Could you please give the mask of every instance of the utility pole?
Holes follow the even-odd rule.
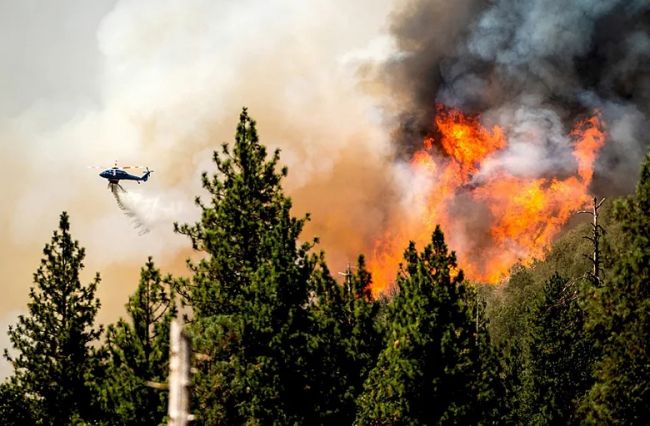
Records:
[[[190,384],[190,364],[191,350],[189,340],[184,331],[179,319],[174,319],[171,324],[170,335],[170,353],[169,400],[168,411],[169,419],[168,426],[185,426],[194,419],[193,415],[189,414],[189,408],[190,394],[189,390]]]
[[[593,205],[591,210],[582,210],[577,212],[577,214],[589,214],[593,216],[592,229],[592,236],[584,236],[584,238],[592,242],[593,246],[593,252],[591,257],[586,255],[583,255],[592,262],[593,269],[591,274],[596,283],[600,283],[600,257],[599,242],[600,238],[605,232],[604,228],[598,224],[599,209],[605,200],[607,198],[602,198],[599,202],[596,196],[593,199]]]

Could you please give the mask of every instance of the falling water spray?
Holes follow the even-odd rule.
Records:
[[[150,231],[144,220],[138,213],[125,196],[128,192],[118,183],[109,183],[108,187],[111,191],[119,208],[124,212],[124,214],[130,218],[139,235],[144,235]]]

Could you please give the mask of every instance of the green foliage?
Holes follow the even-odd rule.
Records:
[[[603,353],[596,370],[596,381],[582,407],[582,412],[589,422],[605,424],[646,424],[650,403],[650,187],[650,153],[645,159],[635,196],[616,203],[614,215],[619,222],[623,233],[622,243],[605,274],[602,287],[594,289],[588,304],[590,329],[600,340],[599,350]]]
[[[179,232],[190,237],[193,247],[206,253],[204,259],[192,265],[193,279],[179,283],[179,290],[194,311],[190,329],[196,351],[205,355],[207,360],[200,364],[194,387],[194,396],[200,421],[206,424],[275,423],[300,423],[308,415],[313,415],[314,390],[309,387],[308,345],[310,325],[308,310],[308,283],[317,264],[317,257],[308,254],[311,244],[297,242],[305,221],[290,216],[291,200],[283,194],[280,183],[287,170],[277,171],[278,151],[269,160],[265,148],[259,142],[255,124],[244,108],[240,118],[233,148],[223,144],[221,153],[215,152],[214,158],[218,171],[213,176],[203,175],[203,187],[211,194],[208,205],[197,199],[202,212],[200,221],[193,225],[176,226]]]
[[[376,318],[380,305],[373,299],[370,291],[371,277],[365,266],[365,259],[360,255],[355,269],[349,268],[345,273],[345,279],[342,286],[332,278],[323,260],[313,280],[314,285],[311,297],[309,310],[314,328],[310,334],[309,344],[312,370],[307,375],[313,380],[309,387],[315,391],[314,416],[309,421],[330,424],[352,424],[356,414],[356,399],[361,392],[363,383],[374,365],[382,343],[381,336],[376,324]]]
[[[559,423],[640,424],[645,421],[649,399],[647,383],[650,379],[648,343],[649,318],[648,269],[650,254],[648,239],[650,227],[647,213],[650,206],[650,171],[646,161],[636,195],[625,200],[604,204],[598,221],[607,231],[601,245],[603,273],[599,282],[587,279],[591,264],[581,258],[592,251],[591,243],[582,238],[591,234],[589,224],[580,225],[568,232],[555,243],[543,261],[538,261],[529,267],[516,267],[507,284],[492,289],[488,298],[492,336],[505,350],[503,361],[507,379],[507,421],[511,423],[540,424]],[[560,278],[558,273],[571,279]]]
[[[5,356],[13,366],[15,391],[21,394],[33,411],[32,416],[37,424],[67,424],[75,418],[90,421],[98,415],[94,404],[95,398],[90,381],[97,372],[97,359],[91,346],[100,337],[101,329],[93,327],[96,314],[100,304],[94,295],[100,280],[98,274],[91,283],[85,286],[79,281],[79,272],[83,268],[84,250],[71,236],[68,215],[64,212],[60,216],[59,229],[54,232],[51,243],[46,245],[43,251],[44,257],[34,277],[35,286],[30,289],[28,308],[29,314],[19,316],[17,325],[9,328],[9,336],[17,355],[12,357],[5,350]]]
[[[489,289],[487,298],[488,302],[487,313],[490,319],[490,333],[496,345],[503,346],[506,355],[515,342],[520,342],[527,327],[530,307],[534,302],[539,291],[537,283],[532,271],[519,265],[512,269],[508,283]]]
[[[546,283],[557,273],[570,279],[579,279],[586,276],[591,269],[591,264],[586,257],[593,251],[592,244],[583,237],[591,235],[591,223],[582,222],[565,232],[550,248],[543,259],[536,260],[530,266],[516,265],[512,268],[510,277],[504,284],[496,286],[486,286],[488,315],[490,319],[490,332],[494,342],[508,352],[512,344],[523,339],[527,329],[528,317],[532,308],[543,295]],[[620,226],[612,214],[612,202],[606,201],[602,206],[599,216],[599,222],[606,230],[606,236],[601,242],[603,266],[607,270],[610,261],[621,244],[621,233]]]
[[[592,366],[594,358],[593,341],[591,337],[584,329],[584,313],[579,305],[581,291],[578,280],[568,280],[556,274],[544,286],[542,296],[533,306],[525,341],[527,360],[527,379],[522,389],[522,398],[521,417],[529,424],[564,424],[576,422],[576,408],[583,395],[592,384]]]
[[[473,317],[473,326],[475,351],[468,354],[473,356],[472,362],[475,373],[472,390],[473,399],[472,403],[475,423],[484,425],[493,424],[502,424],[507,411],[506,390],[504,381],[506,373],[502,364],[502,350],[492,342],[489,330],[489,320],[483,293],[481,287],[466,284],[464,299],[468,311]]]
[[[364,385],[364,392],[358,400],[359,408],[356,424],[452,424],[477,422],[479,414],[477,388],[480,365],[478,361],[479,344],[467,299],[467,289],[462,283],[462,272],[454,277],[452,271],[456,270],[455,254],[449,254],[441,231],[437,227],[430,242],[420,254],[411,242],[404,256],[406,262],[397,279],[398,292],[388,304],[388,328],[384,347],[375,366]]]
[[[126,309],[131,322],[121,319],[114,325],[109,326],[107,330],[105,348],[109,356],[105,379],[101,383],[102,400],[106,417],[110,424],[141,425],[153,425],[162,423],[167,411],[167,400],[168,392],[152,388],[146,382],[165,383],[168,375],[169,341],[170,324],[176,313],[174,294],[167,290],[160,273],[149,256],[147,263],[141,270],[140,280],[137,290],[129,299]]]
[[[20,389],[16,385],[13,380],[8,380],[0,384],[0,425],[28,425],[35,424],[36,420],[33,416],[34,408],[30,406],[30,400],[26,398]]]

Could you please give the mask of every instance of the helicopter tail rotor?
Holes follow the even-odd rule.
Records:
[[[147,181],[151,173],[153,173],[153,170],[150,170],[147,166],[145,169],[145,172],[141,179],[145,182]]]

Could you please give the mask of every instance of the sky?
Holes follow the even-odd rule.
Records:
[[[4,192],[0,214],[0,273],[3,295],[0,299],[0,348],[9,347],[6,330],[26,308],[27,296],[45,244],[49,242],[62,210],[70,213],[72,234],[87,251],[83,278],[87,283],[95,272],[101,273],[99,322],[108,324],[123,314],[128,295],[136,288],[139,269],[151,255],[164,273],[185,274],[185,261],[192,253],[188,238],[173,233],[173,222],[194,222],[199,213],[192,200],[201,193],[200,172],[212,170],[211,152],[233,138],[239,112],[244,105],[257,121],[261,139],[268,147],[281,149],[281,161],[290,168],[284,188],[294,200],[295,214],[313,213],[304,237],[318,236],[334,268],[342,268],[367,246],[382,223],[384,213],[377,206],[390,195],[391,181],[385,167],[391,152],[384,114],[358,76],[363,64],[385,58],[393,49],[386,22],[395,6],[390,0],[239,1],[191,0],[100,0],[20,1],[0,0],[0,176]],[[141,236],[131,219],[121,211],[93,165],[110,166],[114,163],[146,165],[155,171],[147,184],[125,183],[127,201],[151,232]],[[0,363],[0,378],[10,373],[5,360]]]

